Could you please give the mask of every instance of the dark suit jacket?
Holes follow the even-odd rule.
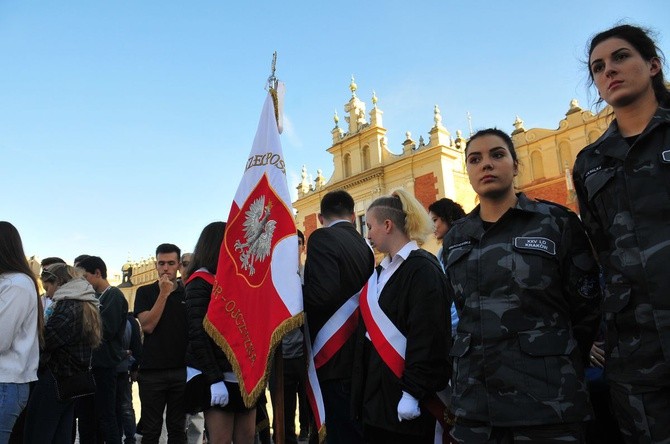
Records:
[[[351,223],[341,222],[332,226],[318,229],[311,234],[308,240],[303,289],[304,307],[307,316],[311,338],[314,340],[316,334],[341,305],[363,287],[374,270],[374,254],[361,235]],[[319,380],[351,378],[355,339],[353,334],[339,352],[326,364],[318,370]]]

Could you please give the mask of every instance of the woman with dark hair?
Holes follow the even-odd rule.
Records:
[[[440,248],[437,254],[437,257],[444,270],[445,254],[444,250],[442,246],[443,238],[453,225],[454,221],[458,220],[465,217],[465,213],[461,205],[447,198],[442,198],[432,203],[428,208],[430,217],[433,222],[434,228],[434,234],[437,240],[440,244]],[[451,327],[452,335],[455,335],[458,322],[457,310],[452,302],[450,311],[451,313]]]
[[[373,248],[386,255],[361,293],[360,306],[364,329],[359,336],[364,343],[361,374],[356,374],[355,401],[362,414],[365,442],[373,444],[433,444],[436,421],[429,406],[435,399],[435,393],[447,386],[449,372],[447,358],[450,336],[445,279],[439,263],[433,255],[419,248],[431,232],[432,224],[425,209],[413,195],[402,189],[373,201],[366,212],[367,236]],[[445,416],[440,408],[440,420]]]
[[[67,444],[72,443],[72,430],[74,407],[74,398],[63,399],[59,392],[59,386],[55,380],[62,381],[70,377],[88,372],[90,368],[92,352],[102,341],[102,323],[99,311],[99,304],[92,286],[83,278],[78,270],[65,264],[57,263],[43,268],[40,278],[47,294],[54,302],[54,310],[45,325],[44,342],[38,375],[38,381],[32,393],[28,404],[24,438],[26,444],[58,443]]]
[[[615,414],[627,442],[667,442],[670,438],[670,308],[670,274],[667,270],[670,254],[670,93],[664,83],[662,54],[646,29],[624,24],[599,33],[591,39],[588,50],[589,75],[600,96],[613,110],[614,119],[601,137],[578,154],[573,173],[581,215],[603,268],[605,288],[602,308],[606,323],[605,362]]]
[[[244,404],[236,377],[224,352],[209,336],[203,327],[203,321],[209,306],[215,275],[217,270],[220,248],[224,235],[226,224],[222,222],[212,222],[204,228],[196,244],[186,275],[186,302],[189,336],[186,359],[188,384],[186,388],[187,410],[194,412],[204,410],[205,424],[210,444],[230,443],[249,444],[254,443],[255,431],[255,407],[247,408]]]
[[[37,281],[26,259],[18,230],[10,222],[0,220],[0,444],[8,443],[14,424],[28,402],[30,387],[30,382],[37,380],[37,372],[39,360],[39,345],[42,334],[43,319]]]
[[[453,360],[452,395],[452,410],[457,419],[451,434],[458,442],[472,443],[517,442],[583,442],[583,421],[590,419],[591,413],[584,377],[584,370],[599,321],[599,300],[598,269],[587,236],[576,215],[569,210],[553,203],[533,200],[514,190],[514,179],[518,171],[518,161],[511,137],[500,130],[493,128],[480,131],[471,137],[465,148],[467,174],[481,204],[464,218],[456,222],[444,238],[445,266],[449,292],[458,309],[459,323],[450,353]]]

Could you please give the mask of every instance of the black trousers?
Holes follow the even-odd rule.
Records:
[[[320,381],[325,410],[327,440],[328,444],[356,444],[363,443],[363,436],[362,425],[352,419],[351,408],[351,379],[338,379],[334,380]]]
[[[79,420],[79,443],[84,444],[94,444],[98,443],[121,444],[116,415],[116,367],[106,368],[94,367],[92,371],[96,384],[96,391],[94,396],[85,397],[76,401],[76,409]]]
[[[142,444],[157,444],[160,437],[163,421],[163,412],[167,406],[166,425],[168,435],[168,444],[185,444],[186,440],[185,426],[186,422],[186,413],[184,407],[184,392],[186,376],[186,371],[184,367],[175,369],[153,370],[140,370],[138,381],[139,392],[141,404]]]

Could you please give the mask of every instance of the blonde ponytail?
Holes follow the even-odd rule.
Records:
[[[405,216],[404,231],[410,239],[415,241],[420,244],[424,243],[426,239],[433,231],[433,225],[429,215],[423,206],[414,196],[404,189],[398,189],[391,194],[400,199]]]

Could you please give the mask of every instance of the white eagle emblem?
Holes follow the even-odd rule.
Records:
[[[245,213],[246,218],[243,224],[245,233],[245,244],[238,239],[235,243],[234,247],[236,251],[241,251],[240,259],[242,263],[242,269],[248,270],[250,277],[255,274],[254,262],[263,260],[270,255],[272,238],[277,222],[274,220],[269,220],[272,204],[265,205],[265,196],[261,196],[254,201]]]

